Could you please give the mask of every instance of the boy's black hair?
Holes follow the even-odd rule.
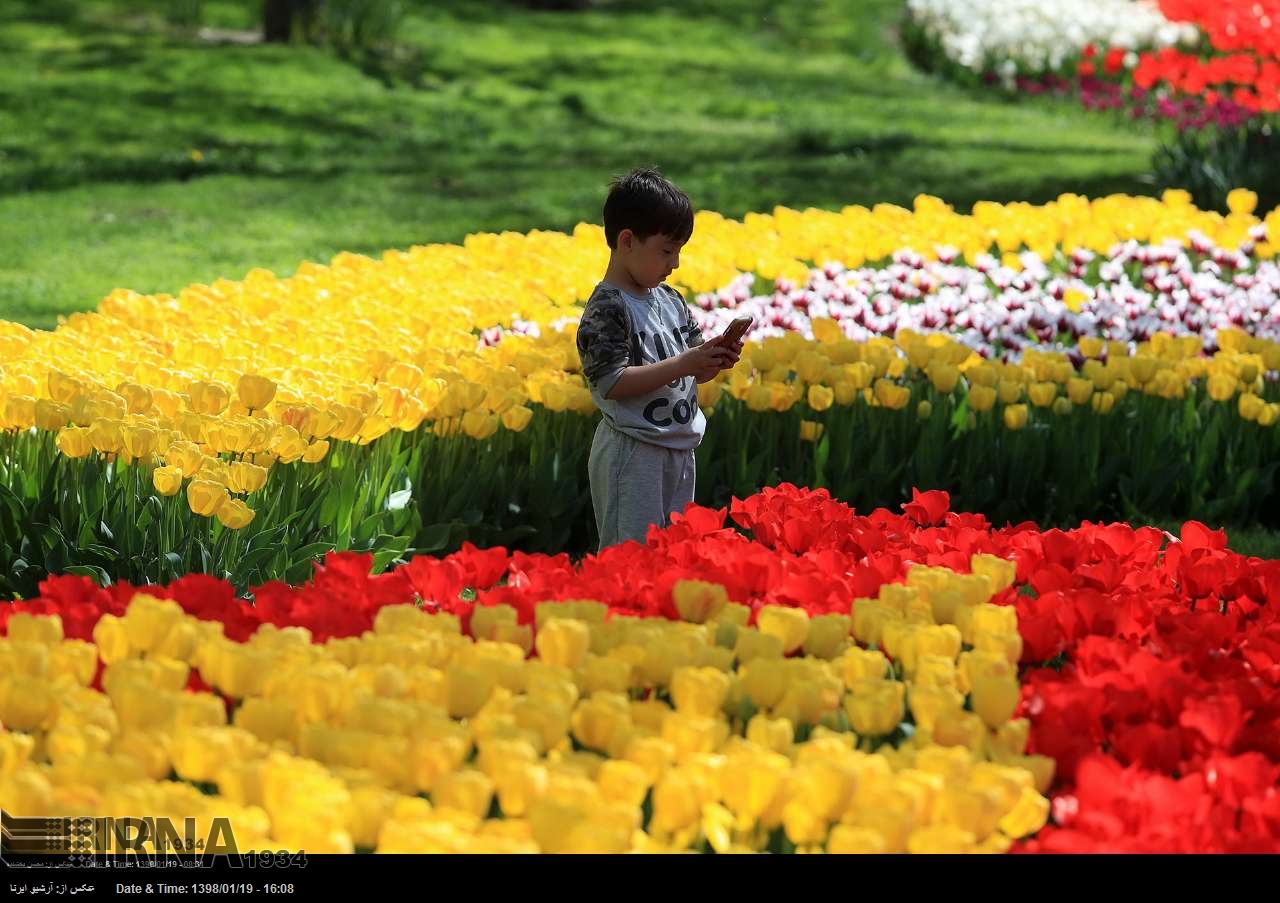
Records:
[[[634,170],[625,176],[613,179],[604,205],[603,214],[606,239],[611,250],[615,248],[621,230],[630,229],[642,241],[656,234],[661,234],[681,243],[686,242],[692,234],[694,220],[692,206],[687,195],[653,169],[644,168]]]

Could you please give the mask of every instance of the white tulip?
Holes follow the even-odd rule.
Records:
[[[1013,61],[1014,69],[1002,68],[1001,75],[1008,81],[1013,71],[1031,72],[1059,68],[1064,60],[1076,56],[1089,44],[1135,51],[1195,42],[1199,33],[1195,26],[1167,21],[1154,4],[1127,0],[924,0],[906,0],[911,20],[939,45],[944,56],[959,65],[981,72],[988,60]]]

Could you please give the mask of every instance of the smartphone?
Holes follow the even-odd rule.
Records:
[[[752,324],[754,320],[749,316],[741,316],[734,319],[730,324],[723,335],[724,344],[733,344],[740,341]]]

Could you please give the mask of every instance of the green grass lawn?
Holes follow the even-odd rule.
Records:
[[[491,230],[568,229],[581,220],[597,221],[607,180],[634,165],[655,164],[687,190],[697,205],[733,216],[776,206],[838,208],[849,203],[909,203],[919,192],[933,193],[963,208],[980,199],[1045,201],[1065,191],[1143,193],[1154,138],[1060,102],[1017,103],[955,87],[913,70],[895,42],[901,0],[822,0],[778,6],[771,0],[618,0],[586,13],[542,13],[455,0],[415,4],[396,59],[348,60],[316,48],[219,44],[174,32],[131,12],[147,3],[9,0],[0,17],[0,317],[50,329],[62,313],[94,307],[114,287],[161,293],[262,267],[287,276],[305,259],[326,262],[342,250],[369,254]],[[207,3],[209,24],[250,28],[254,3]],[[49,9],[78,11],[65,22]]]

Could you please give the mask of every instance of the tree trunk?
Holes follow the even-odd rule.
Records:
[[[290,0],[264,0],[262,17],[264,42],[289,43],[292,33],[294,14],[294,3]]]

